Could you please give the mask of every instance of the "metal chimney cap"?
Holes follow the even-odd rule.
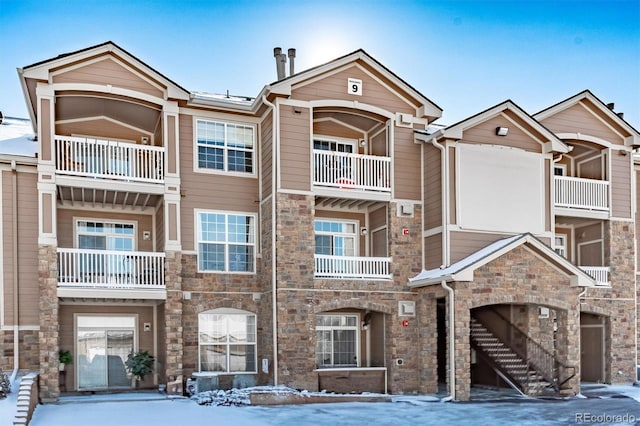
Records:
[[[275,57],[279,56],[282,52],[282,49],[279,47],[275,47],[273,50],[274,54],[274,58]]]
[[[288,51],[288,57],[295,57],[296,55],[296,49],[294,48],[289,48]]]

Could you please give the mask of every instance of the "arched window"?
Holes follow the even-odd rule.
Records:
[[[257,373],[256,328],[256,315],[250,312],[229,308],[220,308],[199,313],[199,339],[199,360],[200,372],[243,373]]]

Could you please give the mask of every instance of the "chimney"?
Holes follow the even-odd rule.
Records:
[[[274,47],[274,57],[276,61],[277,79],[278,81],[285,78],[285,71],[286,55],[282,53],[282,49],[279,47]]]
[[[609,102],[606,106],[611,110],[614,110],[615,105],[612,101],[610,104]]]
[[[624,112],[618,112],[617,114],[619,118],[624,119]]]
[[[289,76],[293,75],[295,73],[294,68],[294,59],[296,55],[296,49],[294,48],[290,48],[288,49],[289,67]]]

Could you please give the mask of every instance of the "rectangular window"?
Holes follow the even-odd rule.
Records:
[[[255,216],[250,215],[215,212],[197,212],[198,271],[225,272],[240,272],[251,273],[255,272]]]
[[[204,120],[198,119],[196,123],[196,139],[197,169],[204,170],[212,170],[250,174],[254,174],[254,127],[244,125]]]
[[[567,249],[567,235],[563,234],[556,234],[554,241],[554,250],[560,255],[566,258],[568,254]]]
[[[200,313],[199,318],[199,355],[201,372],[221,372],[225,373],[244,372],[257,372],[256,331],[256,316],[249,313],[245,314],[241,313],[234,314],[224,313]]]
[[[358,251],[356,229],[358,228],[358,224],[354,222],[348,222],[324,220],[316,220],[314,223],[315,237],[315,254],[338,256],[356,256]]]
[[[132,273],[132,266],[126,254],[108,253],[108,251],[116,252],[130,252],[135,250],[135,224],[88,220],[77,220],[76,225],[77,248],[85,250],[78,255],[78,274],[84,278],[103,275],[122,277]],[[107,251],[107,255],[96,251]]]
[[[358,328],[359,319],[357,315],[318,315],[316,325],[316,362],[317,368],[338,367],[357,367],[359,363],[358,354]]]

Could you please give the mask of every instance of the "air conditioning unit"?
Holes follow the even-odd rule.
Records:
[[[219,389],[219,383],[217,375],[206,375],[194,374],[191,378],[187,379],[186,386],[187,394],[192,395],[202,392]]]

